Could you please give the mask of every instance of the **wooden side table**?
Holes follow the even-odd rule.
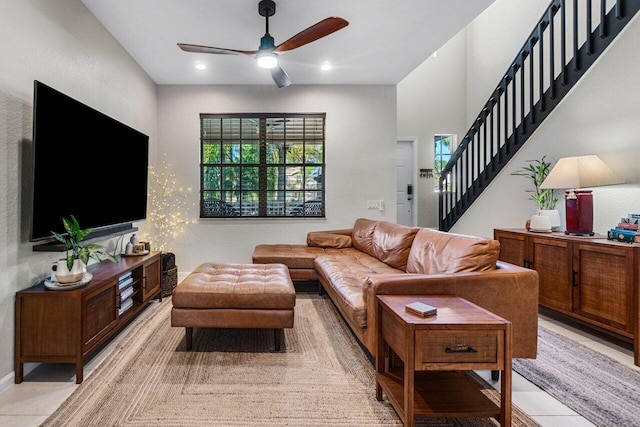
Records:
[[[494,417],[504,426],[511,426],[511,385],[512,381],[511,360],[511,323],[500,317],[460,297],[444,295],[436,296],[380,295],[378,299],[378,334],[376,358],[376,399],[382,400],[384,392],[405,426],[413,427],[416,416],[427,417]],[[501,402],[499,407],[480,391],[463,372],[477,369],[501,371]],[[437,307],[438,311],[436,316],[422,317],[405,311],[406,304],[418,301]],[[402,361],[403,371],[397,368],[396,355]]]

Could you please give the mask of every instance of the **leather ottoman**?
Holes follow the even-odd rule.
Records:
[[[193,328],[274,328],[275,350],[279,351],[283,328],[292,328],[294,323],[295,290],[286,265],[282,264],[239,264],[203,263],[194,270],[173,290],[171,320],[171,326],[186,328],[186,348],[191,351]]]

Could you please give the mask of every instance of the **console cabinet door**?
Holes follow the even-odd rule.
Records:
[[[494,239],[500,242],[500,248],[499,259],[506,262],[522,267],[526,267],[529,268],[529,261],[526,256],[526,249],[527,245],[526,242],[527,236],[520,233],[516,233],[500,230],[494,230]]]
[[[16,321],[16,352],[28,361],[56,361],[56,359],[66,362],[73,361],[78,350],[78,343],[81,332],[80,322],[81,302],[78,292],[68,291],[51,291],[46,294],[25,297],[19,294],[16,299],[16,314],[19,316]]]
[[[143,301],[146,301],[154,296],[160,292],[161,282],[161,266],[160,257],[155,260],[144,264],[143,269],[143,281],[142,285]]]
[[[568,312],[572,311],[572,255],[570,242],[559,239],[553,239],[527,232],[503,230],[494,230],[494,238],[500,242],[500,250],[499,259],[512,264],[527,268],[535,269],[539,275],[539,304],[545,307]]]
[[[633,248],[607,245],[595,245],[574,243],[574,266],[577,282],[574,293],[574,312],[579,315],[596,321],[605,325],[628,332],[634,332],[632,315],[633,311],[634,255]]]
[[[554,309],[570,312],[573,307],[573,294],[574,283],[572,269],[572,251],[570,242],[560,239],[552,239],[532,236],[528,238],[528,251],[530,255],[531,264],[529,268],[535,269],[539,275],[539,303],[543,306]]]
[[[118,284],[116,280],[112,280],[107,284],[85,296],[83,306],[83,334],[84,354],[88,351],[95,345],[113,328],[117,325],[118,318],[117,297],[117,292]]]

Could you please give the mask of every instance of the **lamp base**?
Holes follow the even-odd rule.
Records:
[[[575,232],[565,231],[564,233],[565,235],[580,236],[594,236],[595,234],[595,232]]]
[[[566,218],[566,229],[565,234],[578,235],[594,235],[593,230],[593,201],[592,190],[568,190],[565,192]]]

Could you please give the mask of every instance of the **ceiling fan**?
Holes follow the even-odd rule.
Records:
[[[269,17],[274,15],[276,10],[275,2],[271,0],[260,0],[258,7],[258,13],[266,18],[266,33],[261,39],[259,50],[247,51],[181,43],[177,43],[180,49],[188,52],[218,54],[231,54],[246,55],[255,58],[260,67],[270,69],[273,80],[279,88],[291,85],[291,81],[288,75],[278,64],[278,56],[283,53],[297,48],[317,40],[343,28],[350,24],[345,19],[337,17],[329,17],[305,29],[277,46],[275,46],[274,39],[269,33]]]

